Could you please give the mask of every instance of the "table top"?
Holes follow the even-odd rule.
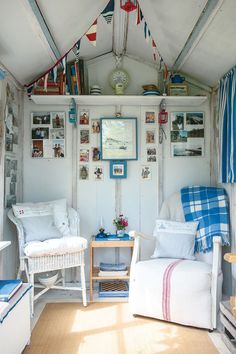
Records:
[[[225,260],[230,263],[236,263],[236,253],[226,253],[224,256],[224,260]]]
[[[101,237],[92,236],[90,244],[91,247],[133,247],[134,245],[134,239],[130,237],[127,235],[121,238],[119,238],[115,235],[110,235],[106,237]]]

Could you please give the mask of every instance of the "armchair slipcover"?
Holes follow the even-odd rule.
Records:
[[[216,328],[216,322],[217,312],[221,295],[222,282],[221,259],[221,237],[214,237],[213,251],[204,254],[200,253],[196,255],[196,260],[184,260],[169,258],[159,258],[142,261],[139,261],[139,256],[140,238],[154,239],[151,237],[139,232],[134,231],[130,233],[135,237],[135,243],[131,266],[131,270],[129,300],[129,304],[132,314],[146,316],[187,325],[203,328],[212,329]],[[176,193],[163,203],[159,218],[183,222],[184,218],[180,195],[180,193]]]

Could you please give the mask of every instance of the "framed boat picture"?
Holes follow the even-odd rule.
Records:
[[[137,118],[124,118],[120,117],[118,118],[101,118],[101,129],[100,133],[101,141],[101,160],[138,160],[137,131]]]

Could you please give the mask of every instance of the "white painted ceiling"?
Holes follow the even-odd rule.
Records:
[[[164,61],[170,69],[174,66],[176,60],[184,48],[202,13],[206,5],[216,4],[216,8],[208,16],[205,25],[190,46],[190,50],[184,55],[180,64],[174,68],[209,86],[215,86],[221,76],[236,64],[236,26],[235,22],[236,0],[138,0],[149,28]],[[29,5],[33,0],[0,0],[0,63],[9,70],[14,77],[22,84],[26,84],[33,80],[53,66],[57,59],[53,53]],[[48,28],[60,55],[64,55],[89,28],[93,22],[106,6],[109,0],[37,0],[37,4]],[[119,0],[115,0],[115,13],[112,24],[108,25],[103,17],[99,16],[97,31],[97,46],[93,47],[84,36],[81,45],[81,57],[88,59],[113,51],[117,54],[125,53],[142,61],[153,63],[151,40],[148,44],[143,35],[143,25],[135,25],[136,15],[135,11],[129,14],[127,44],[124,39],[125,18],[126,14],[119,7]]]

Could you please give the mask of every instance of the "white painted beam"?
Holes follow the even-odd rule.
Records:
[[[128,13],[121,9],[120,6],[120,0],[115,0],[115,9],[113,17],[113,33],[112,46],[112,50],[117,57],[124,55],[126,51],[127,41],[128,23],[129,17]]]
[[[186,61],[206,31],[212,21],[221,7],[224,1],[225,0],[208,0],[208,1],[204,9],[192,31],[187,40],[184,46],[171,69],[175,71],[180,69]]]
[[[58,49],[50,32],[47,25],[37,4],[35,0],[21,0],[21,4],[24,6],[28,20],[31,25],[32,28],[36,35],[40,40],[43,46],[44,46],[50,57],[54,62],[55,63],[61,58],[61,54]]]

